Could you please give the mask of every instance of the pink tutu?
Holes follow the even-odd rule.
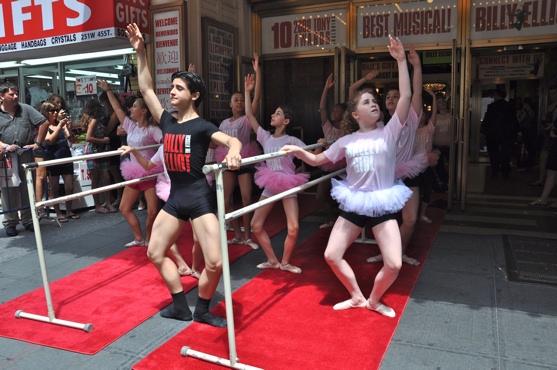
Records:
[[[159,175],[156,185],[156,193],[159,198],[165,202],[168,200],[169,195],[170,191],[170,186],[171,188],[170,182],[167,181],[165,176],[163,175]]]
[[[428,157],[425,151],[414,154],[407,162],[401,163],[396,164],[395,174],[395,178],[400,179],[413,178],[417,176],[426,169],[429,165]]]
[[[430,167],[436,166],[438,163],[440,152],[439,150],[435,150],[427,154],[428,162],[428,163]]]
[[[164,171],[163,166],[156,166],[148,171],[142,168],[139,164],[135,164],[131,162],[132,161],[128,159],[121,162],[120,167],[121,173],[125,180],[131,180],[141,178],[149,175],[162,173]]]
[[[252,141],[247,145],[243,146],[240,154],[242,158],[247,158],[255,156],[262,154],[261,153],[260,149],[256,142]],[[228,153],[228,148],[223,147],[219,145],[215,150],[215,159],[217,163],[221,163],[224,159]]]
[[[378,217],[400,211],[411,196],[413,192],[400,180],[396,180],[393,186],[388,189],[373,191],[360,191],[350,189],[346,181],[341,181],[332,178],[332,189],[331,194],[334,199],[339,202],[339,206],[341,210],[371,217]]]
[[[306,183],[309,179],[310,175],[304,172],[295,174],[284,174],[275,172],[269,169],[263,161],[258,167],[254,177],[255,183],[262,189],[266,188],[277,194],[291,189]]]

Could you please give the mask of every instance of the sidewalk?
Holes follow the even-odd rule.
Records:
[[[455,206],[447,214],[380,369],[556,369],[557,360],[553,345],[557,342],[557,287],[552,286],[507,282],[505,275],[505,264],[501,234],[534,236],[557,239],[555,228],[557,217],[550,210],[527,207],[523,201],[490,196],[471,198],[464,214]],[[157,314],[92,357],[13,340],[0,337],[0,369],[128,369],[156,348],[186,327],[189,323],[163,319]],[[133,236],[120,213],[102,215],[89,211],[80,213],[81,219],[63,224],[61,230],[54,221],[41,220],[41,228],[50,281],[54,281],[121,251]],[[0,229],[0,304],[42,286],[34,235],[19,227],[20,235],[9,239]],[[259,273],[255,266],[265,258],[261,249],[249,253],[231,265],[232,289],[237,289]],[[320,211],[300,221],[299,243],[315,232],[325,219]],[[275,249],[280,249],[285,236],[284,231],[272,239]],[[222,284],[218,288],[213,304],[224,299]],[[198,292],[196,288],[188,294],[188,302],[194,302]],[[137,212],[143,223],[145,212]]]

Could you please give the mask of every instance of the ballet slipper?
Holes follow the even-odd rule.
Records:
[[[267,261],[268,262],[261,263],[256,266],[259,269],[278,269],[282,266],[281,265],[278,261],[276,264],[271,264],[271,263]]]
[[[366,307],[366,303],[364,302],[360,304],[354,304],[350,298],[349,300],[348,300],[335,304],[333,307],[334,310],[343,310],[355,308],[364,308]]]
[[[402,262],[413,266],[419,266],[420,264],[420,262],[413,258],[409,257],[405,255],[403,255],[402,258]]]
[[[200,276],[200,272],[195,270],[192,270],[191,275],[194,278],[199,280]]]
[[[280,269],[284,271],[286,271],[297,274],[301,274],[302,272],[301,268],[300,268],[289,263],[284,265],[280,264]]]
[[[382,255],[378,255],[370,257],[365,261],[368,263],[373,263],[382,262],[383,260]]]
[[[378,312],[380,314],[387,317],[394,318],[396,315],[395,311],[391,308],[379,302],[375,304],[370,304],[368,300],[365,305],[366,308],[372,311]]]
[[[190,276],[192,273],[191,269],[188,267],[181,267],[183,268],[178,268],[178,271],[181,276]]]

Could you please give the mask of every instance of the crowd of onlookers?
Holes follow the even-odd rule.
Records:
[[[126,140],[126,131],[117,128],[121,125],[104,91],[97,99],[92,98],[86,102],[80,117],[71,117],[65,99],[60,94],[51,94],[46,101],[42,101],[35,107],[19,102],[19,88],[11,83],[5,82],[0,85],[0,156],[3,162],[1,180],[3,222],[7,236],[18,236],[17,226],[20,222],[29,231],[34,231],[29,204],[28,193],[25,184],[25,174],[20,164],[67,158],[72,156],[72,149],[85,145],[83,153],[92,153],[117,150]],[[74,193],[74,162],[37,167],[34,171],[34,180],[35,202],[56,198],[63,194],[68,195]],[[93,189],[124,181],[119,167],[122,159],[119,155],[86,161]],[[94,194],[95,211],[99,213],[117,212],[122,198],[123,187],[102,193],[104,199],[98,194]],[[64,223],[71,219],[76,220],[80,217],[72,210],[72,201],[66,201],[64,213],[58,204],[52,206],[58,222]],[[130,94],[120,100],[115,92],[122,110],[128,114],[136,99],[136,95]],[[45,206],[36,209],[39,219],[50,217],[49,211]],[[144,209],[145,205],[140,200],[139,209]]]

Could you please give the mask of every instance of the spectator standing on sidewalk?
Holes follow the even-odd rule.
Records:
[[[29,105],[19,103],[19,91],[17,86],[9,82],[5,82],[0,85],[0,141],[0,145],[12,156],[17,156],[19,165],[34,161],[33,150],[39,149],[40,145],[35,142],[35,130],[41,126],[49,124],[45,117]],[[3,210],[15,210],[5,213],[3,223],[7,236],[11,237],[19,235],[15,227],[19,224],[19,217],[16,209],[20,209],[22,225],[29,231],[34,231],[29,200],[25,182],[25,172],[20,166],[19,175],[21,182],[18,187],[6,187],[5,184],[0,184],[1,195]]]

